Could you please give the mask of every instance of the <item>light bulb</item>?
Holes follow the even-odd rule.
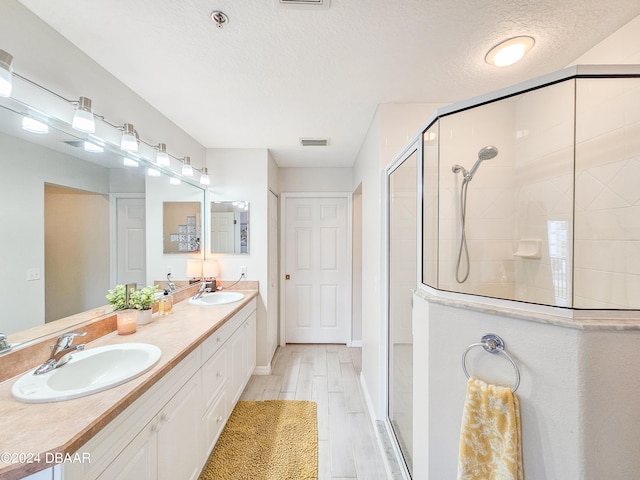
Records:
[[[524,56],[533,46],[535,42],[533,38],[528,36],[521,36],[509,39],[495,46],[489,51],[485,57],[485,61],[492,65],[500,67],[507,66],[515,63],[524,57]]]

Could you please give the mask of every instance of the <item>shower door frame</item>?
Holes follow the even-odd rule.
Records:
[[[401,469],[402,476],[406,480],[411,480],[411,475],[407,466],[406,461],[391,421],[390,414],[391,403],[390,398],[391,393],[390,384],[391,377],[390,372],[390,343],[391,339],[390,324],[391,317],[390,312],[390,304],[391,298],[390,291],[391,283],[390,278],[391,270],[390,265],[391,257],[390,253],[391,217],[391,174],[415,153],[416,157],[416,274],[415,283],[417,289],[420,284],[422,276],[422,233],[419,227],[422,216],[423,202],[423,148],[422,131],[418,136],[414,137],[386,168],[384,172],[383,187],[383,198],[385,199],[384,226],[385,235],[384,240],[384,275],[386,286],[384,290],[385,300],[384,298],[385,309],[384,336],[385,348],[383,352],[384,372],[385,376],[384,387],[384,408],[385,416],[383,422],[395,456]],[[410,305],[413,311],[413,298]]]

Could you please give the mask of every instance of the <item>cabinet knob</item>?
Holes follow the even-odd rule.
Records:
[[[169,418],[168,414],[164,413],[160,416],[160,421],[162,422],[166,422],[170,419]]]
[[[216,377],[218,378],[222,377],[222,372],[218,371],[217,370]]]
[[[221,342],[221,338],[220,337],[216,337],[216,342],[219,342],[217,343]]]
[[[222,421],[223,419],[223,417],[222,416],[218,416],[216,419],[216,420],[218,423]]]

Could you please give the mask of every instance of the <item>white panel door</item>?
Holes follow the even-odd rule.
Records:
[[[212,212],[211,217],[211,233],[212,251],[218,253],[236,253],[234,236],[236,223],[235,217],[233,212]]]
[[[348,343],[347,330],[349,310],[348,259],[347,253],[348,235],[347,198],[333,197],[315,197],[311,198],[286,198],[286,218],[284,254],[285,258],[285,339],[287,343]]]
[[[140,286],[146,286],[146,262],[145,215],[145,198],[117,198],[117,273],[116,284],[136,283]]]

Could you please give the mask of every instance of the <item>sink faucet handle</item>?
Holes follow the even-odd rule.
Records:
[[[85,336],[88,332],[71,332],[60,335],[57,340],[55,344],[52,348],[53,349],[57,347],[61,349],[65,349],[70,347],[73,342],[73,339],[78,336]]]

